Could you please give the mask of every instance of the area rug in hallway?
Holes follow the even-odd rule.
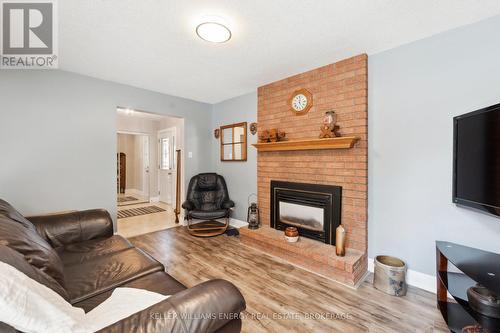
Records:
[[[131,217],[150,214],[167,211],[166,210],[157,206],[148,206],[146,207],[135,208],[129,209],[119,210],[118,213],[118,219]]]
[[[117,198],[117,202],[120,203],[132,201],[136,201],[140,199],[131,196],[127,196],[125,197],[119,197]]]

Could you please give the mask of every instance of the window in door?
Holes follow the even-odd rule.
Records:
[[[170,138],[161,138],[160,142],[161,144],[161,159],[160,168],[163,170],[169,170],[171,169],[170,164],[170,148],[169,144]]]
[[[160,141],[160,148],[161,154],[160,169],[163,170],[171,170],[175,168],[173,154],[175,148],[174,146],[174,142],[173,138],[167,137],[165,138],[161,138]]]

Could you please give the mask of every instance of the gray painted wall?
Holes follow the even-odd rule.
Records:
[[[500,102],[500,44],[497,39],[500,28],[500,16],[492,19],[441,34],[378,54],[369,57],[369,257],[384,254],[396,255],[407,261],[410,269],[435,275],[435,240],[445,240],[500,253],[500,219],[457,207],[451,202],[452,192],[452,117]]]
[[[186,163],[186,180],[192,175],[206,170],[208,165],[212,165],[212,151],[207,148],[207,142],[213,139],[211,127],[211,105],[104,81],[62,71],[17,71],[13,70],[0,73],[0,149],[3,157],[0,166],[0,197],[10,202],[24,214],[34,214],[75,209],[84,209],[100,207],[108,209],[114,217],[116,212],[116,107],[121,106],[161,114],[185,118],[185,142],[186,152],[193,151],[193,158]]]
[[[211,138],[212,146],[212,154],[215,158],[215,171],[225,177],[231,199],[235,202],[236,206],[232,217],[246,222],[248,205],[247,202],[248,196],[253,193],[257,194],[257,153],[255,148],[250,145],[257,142],[257,135],[252,135],[247,127],[248,137],[247,162],[220,162],[220,152],[219,141],[212,136]],[[213,114],[212,125],[213,129],[225,125],[242,122],[247,122],[248,127],[251,122],[256,122],[257,114],[257,92],[244,95],[213,105]],[[254,197],[252,201],[257,201]]]

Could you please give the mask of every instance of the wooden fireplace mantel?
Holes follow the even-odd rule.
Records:
[[[253,145],[259,152],[280,151],[287,151],[310,150],[333,149],[347,149],[352,148],[359,139],[359,137],[348,136],[344,137],[321,139],[297,140],[283,141],[267,143],[258,143]]]

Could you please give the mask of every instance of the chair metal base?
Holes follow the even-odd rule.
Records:
[[[187,229],[190,234],[196,237],[212,237],[220,235],[226,232],[229,225],[229,217],[225,217],[225,224],[215,220],[209,220],[201,222],[195,224],[191,224],[192,220],[190,219],[187,220]]]

